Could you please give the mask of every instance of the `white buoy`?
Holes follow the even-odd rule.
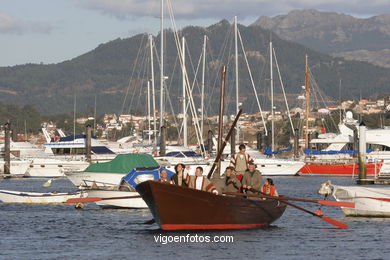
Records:
[[[49,179],[49,180],[45,182],[42,186],[46,188],[51,187],[51,186],[53,179]]]

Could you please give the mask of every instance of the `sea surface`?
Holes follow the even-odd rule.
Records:
[[[189,231],[167,232],[161,231],[156,224],[148,225],[142,223],[153,218],[148,210],[104,210],[92,203],[86,205],[84,209],[76,209],[71,205],[30,205],[4,204],[0,202],[0,259],[202,259],[373,259],[390,259],[390,219],[376,218],[346,218],[342,211],[335,207],[322,207],[325,215],[350,225],[348,230],[338,230],[319,218],[289,207],[285,214],[270,227],[256,230]],[[319,185],[330,178],[316,177],[274,177],[274,181],[280,194],[296,197],[312,199],[323,199],[317,192]],[[44,179],[20,179],[18,180],[0,180],[0,189],[43,192],[52,191],[67,192],[76,190],[67,179],[55,179],[51,188],[43,188]],[[156,242],[155,238],[174,236],[187,236],[196,237],[232,236],[235,241],[228,243],[185,242],[179,243],[168,243]],[[351,185],[355,183],[349,178],[332,178],[333,183],[341,185]],[[319,207],[314,204],[307,203],[298,204],[314,212]]]

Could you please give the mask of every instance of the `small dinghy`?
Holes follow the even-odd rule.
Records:
[[[381,186],[382,187],[352,186],[345,186],[333,185],[330,180],[322,184],[318,192],[323,195],[327,196],[332,195],[337,201],[344,202],[354,202],[356,206],[354,208],[340,207],[346,216],[361,217],[390,217],[390,188]]]
[[[65,203],[68,199],[75,198],[79,198],[84,196],[83,192],[69,193],[46,193],[26,192],[7,190],[0,190],[0,200],[4,203],[9,203],[32,204],[58,204]]]

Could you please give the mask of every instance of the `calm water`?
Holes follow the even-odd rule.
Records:
[[[202,258],[215,259],[288,259],[390,259],[390,249],[387,245],[390,240],[390,219],[346,218],[340,209],[328,207],[324,208],[325,215],[346,223],[351,227],[347,230],[337,230],[322,220],[289,207],[283,216],[269,228],[257,230],[224,231],[162,232],[157,225],[142,225],[143,222],[152,218],[148,210],[102,210],[93,204],[89,204],[82,210],[76,210],[72,205],[8,205],[0,203],[0,259],[158,259],[198,259]],[[305,198],[322,199],[317,193],[318,186],[329,178],[309,177],[280,177],[274,179],[280,194]],[[28,191],[57,191],[66,192],[74,190],[72,184],[64,179],[55,181],[50,189],[41,186],[45,180],[0,180],[0,189],[10,189]],[[184,235],[188,234],[205,236],[226,235],[233,235],[234,243],[169,243],[164,245],[155,241],[153,236],[164,235]],[[337,184],[353,184],[350,178],[335,178],[331,180]],[[317,207],[312,204],[298,204],[314,211]]]

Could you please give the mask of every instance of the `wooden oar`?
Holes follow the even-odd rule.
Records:
[[[355,208],[355,203],[353,202],[341,202],[337,201],[321,200],[312,200],[296,198],[281,196],[277,197],[265,194],[261,192],[259,192],[264,198],[268,198],[273,199],[275,198],[283,200],[287,200],[303,202],[307,202],[314,203],[322,205],[330,206],[343,207]],[[224,194],[231,195],[235,195],[238,193],[232,193],[228,192]]]
[[[137,195],[136,196],[132,196],[116,197],[100,198],[102,197],[92,197],[76,198],[72,198],[67,200],[66,203],[70,204],[79,203],[84,203],[95,202],[103,200],[107,200],[122,199],[128,199],[137,198],[141,198],[141,196]]]
[[[319,215],[315,213],[303,208],[289,202],[279,197],[273,196],[268,196],[272,199],[274,199],[280,201],[280,202],[305,212],[317,217],[318,217],[332,225],[337,227],[341,229],[347,229],[348,227],[348,225],[335,220],[328,217]],[[264,195],[248,194],[244,194],[244,196],[250,197],[254,197],[263,198],[266,196]],[[253,192],[259,193],[260,192],[253,189],[249,189]]]

